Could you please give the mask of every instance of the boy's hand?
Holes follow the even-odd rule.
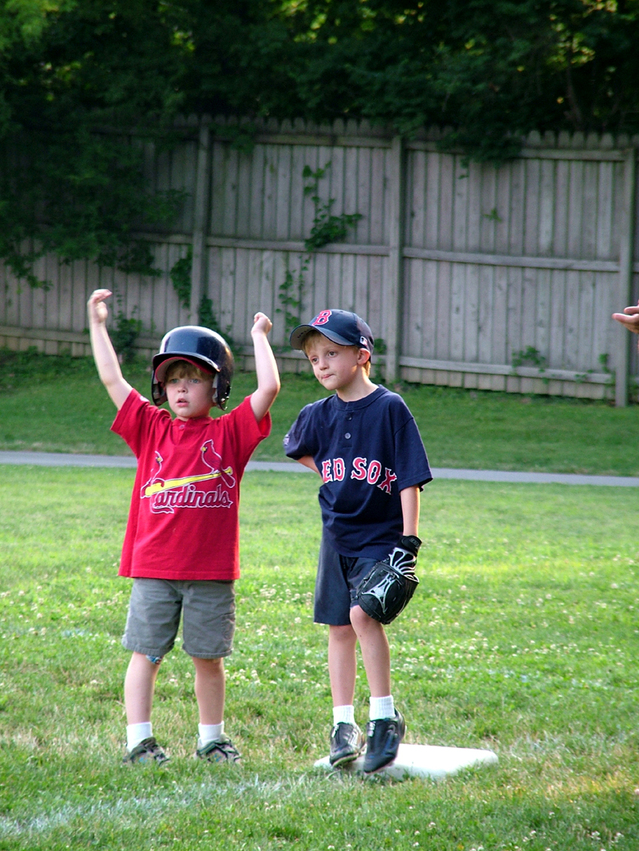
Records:
[[[89,321],[98,324],[105,324],[108,317],[108,307],[103,301],[113,294],[107,289],[98,289],[93,292],[89,299],[87,305],[88,309]]]
[[[261,333],[267,336],[272,328],[272,321],[263,313],[259,312],[254,315],[254,323],[250,334]]]
[[[622,313],[613,313],[612,318],[624,325],[631,331],[635,333],[639,333],[639,303],[638,305],[626,307]]]

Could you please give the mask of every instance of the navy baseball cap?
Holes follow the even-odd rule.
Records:
[[[290,337],[290,344],[292,348],[302,350],[305,337],[312,331],[317,331],[336,344],[347,346],[356,346],[372,353],[374,348],[374,338],[371,330],[367,323],[356,314],[351,312],[337,309],[322,310],[309,324],[300,325],[293,330]]]

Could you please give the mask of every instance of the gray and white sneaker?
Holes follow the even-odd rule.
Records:
[[[364,747],[364,737],[362,732],[357,725],[344,722],[340,722],[333,727],[330,736],[330,750],[329,761],[331,766],[338,767],[349,763],[357,759]]]

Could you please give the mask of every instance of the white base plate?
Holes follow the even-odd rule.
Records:
[[[477,749],[433,746],[401,743],[395,762],[376,773],[380,776],[401,780],[407,777],[423,777],[438,779],[454,774],[460,770],[471,766],[497,764],[498,758],[492,751]],[[327,770],[362,772],[364,760],[363,756],[341,768],[333,769],[327,756],[315,762],[315,767]]]

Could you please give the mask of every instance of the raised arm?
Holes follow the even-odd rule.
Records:
[[[105,299],[112,295],[108,289],[100,289],[93,292],[88,301],[88,311],[91,345],[94,358],[100,379],[118,410],[122,407],[132,388],[130,384],[123,377],[118,359],[107,331],[106,322],[108,315],[108,309],[105,303]]]
[[[275,359],[267,336],[273,326],[270,320],[264,313],[257,313],[254,317],[254,323],[251,334],[253,340],[257,381],[257,388],[251,396],[251,406],[257,422],[261,421],[268,412],[280,389],[280,379]]]

